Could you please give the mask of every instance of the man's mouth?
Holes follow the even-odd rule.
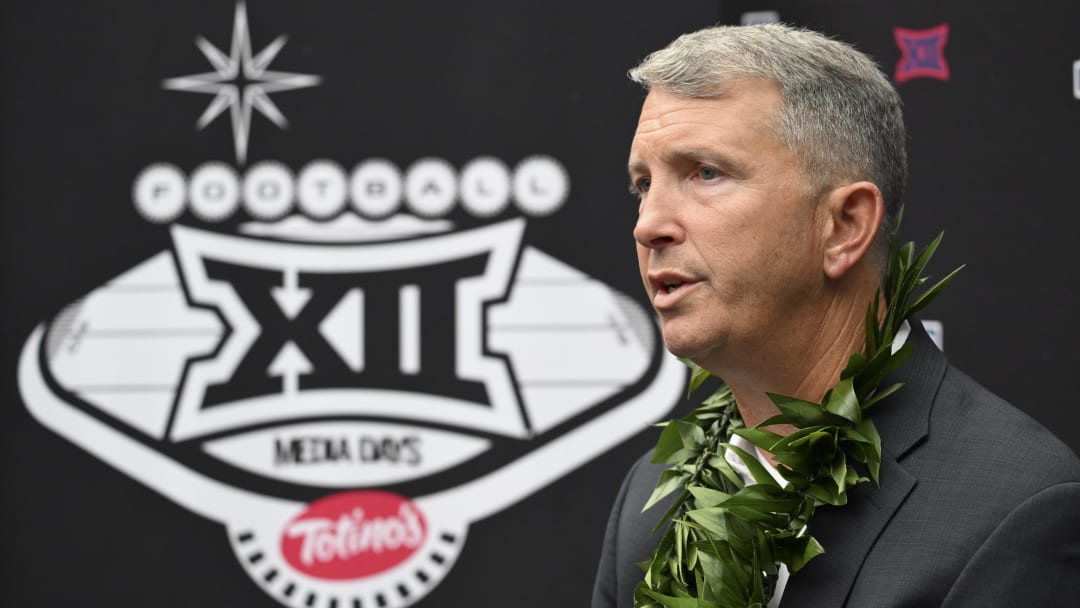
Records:
[[[647,277],[648,283],[655,289],[660,292],[670,293],[685,285],[696,282],[693,278],[674,271],[661,271],[649,273]]]
[[[677,289],[684,284],[682,281],[668,281],[663,283],[662,290],[667,293],[671,293]]]
[[[670,308],[674,306],[681,300],[684,293],[699,282],[695,279],[679,273],[668,271],[652,273],[648,277],[649,283],[655,291],[653,299],[654,307],[658,310]]]

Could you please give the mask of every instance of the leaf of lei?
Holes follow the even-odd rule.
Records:
[[[750,429],[743,426],[732,391],[723,384],[687,417],[665,423],[651,461],[668,465],[643,511],[674,493],[680,492],[656,529],[667,526],[651,559],[640,564],[646,575],[635,591],[635,608],[715,608],[735,606],[762,607],[773,595],[781,563],[793,574],[825,550],[808,532],[816,507],[823,505],[843,506],[846,502],[850,487],[871,480],[877,483],[881,459],[881,439],[868,414],[869,408],[901,388],[901,384],[880,387],[886,376],[912,357],[911,343],[893,352],[893,340],[903,321],[929,304],[964,266],[959,267],[916,296],[915,291],[929,280],[921,274],[942,240],[942,233],[916,256],[913,242],[900,245],[894,231],[883,286],[867,306],[865,349],[851,355],[838,383],[817,403],[775,394],[768,395],[781,412]],[[726,441],[733,434],[772,454],[786,483],[782,488],[754,456]],[[745,464],[756,483],[746,486],[724,457],[729,450]],[[711,374],[685,359],[692,372],[688,395],[698,389]],[[798,430],[784,437],[760,427],[782,423],[794,425]],[[885,301],[886,313],[881,319],[879,301]]]

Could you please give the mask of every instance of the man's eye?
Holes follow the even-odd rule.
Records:
[[[699,169],[699,174],[703,180],[712,180],[721,177],[721,173],[717,169],[710,167],[704,166]]]
[[[639,179],[636,185],[637,190],[642,193],[649,191],[651,184],[651,179],[647,178]]]

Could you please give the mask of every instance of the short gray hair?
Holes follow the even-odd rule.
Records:
[[[907,178],[906,137],[899,94],[872,59],[849,45],[828,38],[819,33],[778,24],[748,26],[716,26],[683,35],[663,49],[652,53],[628,73],[631,79],[647,89],[658,88],[683,97],[709,98],[722,95],[733,79],[750,76],[777,82],[782,100],[779,123],[773,126],[780,141],[799,156],[809,182],[820,190],[850,180],[866,180],[875,183],[883,194],[886,214],[881,231],[888,237],[900,206]]]

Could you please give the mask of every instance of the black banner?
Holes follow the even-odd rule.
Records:
[[[781,20],[825,31],[873,55],[896,83],[906,103],[911,169],[903,233],[921,243],[946,230],[934,271],[969,265],[926,316],[953,363],[1080,448],[1079,418],[1068,397],[1077,298],[1069,288],[1080,129],[1080,8],[1064,3],[951,2],[941,6],[849,2],[507,3],[249,2],[9,3],[3,23],[3,309],[2,544],[0,603],[12,606],[575,606],[587,604],[608,510],[628,465],[656,441],[653,423],[686,409],[684,368],[665,352],[634,266],[632,234],[637,202],[626,191],[626,156],[643,93],[624,76],[628,68],[681,33],[713,24]]]

